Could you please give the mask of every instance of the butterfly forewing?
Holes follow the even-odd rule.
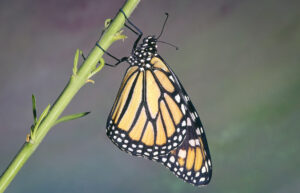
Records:
[[[130,67],[127,71],[124,77],[115,102],[107,122],[107,135],[120,149],[134,155],[139,155],[147,157],[151,159],[154,156],[164,155],[176,148],[181,144],[185,137],[186,133],[186,120],[187,116],[186,109],[183,104],[184,100],[180,100],[182,91],[175,81],[169,78],[172,74],[170,69],[163,63],[161,59],[154,57],[151,61],[152,67],[145,70],[135,66]]]

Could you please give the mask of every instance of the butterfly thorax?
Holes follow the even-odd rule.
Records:
[[[150,62],[153,57],[157,55],[157,43],[156,45],[157,39],[153,36],[149,36],[145,38],[144,38],[142,43],[133,51],[131,56],[129,57],[128,62],[133,66],[138,66],[144,69],[145,68],[151,68],[152,64]]]

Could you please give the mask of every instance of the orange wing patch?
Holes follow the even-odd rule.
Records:
[[[162,60],[156,57],[153,57],[150,62],[155,68],[159,68],[165,71],[166,72],[170,72],[169,70]]]
[[[129,105],[128,106],[128,107],[118,126],[121,129],[125,131],[127,131],[129,130],[132,123],[137,112],[136,112],[142,100],[142,95],[143,77],[143,73],[140,73],[137,80],[132,97],[135,100],[131,100]],[[121,113],[121,111],[118,115],[118,118]],[[126,101],[125,98],[124,100]]]
[[[154,72],[158,79],[160,83],[161,85],[162,83],[163,88],[169,92],[171,93],[174,92],[175,89],[173,85],[167,76],[162,72],[158,70],[155,70]]]
[[[202,165],[203,159],[202,152],[201,154],[200,147],[197,147],[196,150],[196,155],[194,169],[195,171],[199,171]]]
[[[171,112],[175,123],[177,125],[181,120],[183,116],[183,115],[177,104],[175,102],[169,95],[165,93],[164,96]]]
[[[127,71],[122,82],[122,84],[120,88],[121,89],[122,89],[124,85],[130,76],[135,72],[137,72],[135,71],[139,68],[136,66],[132,66],[134,67],[130,67]]]
[[[151,122],[148,122],[144,135],[142,139],[142,142],[149,146],[153,145],[154,143],[154,133],[153,126]]]
[[[164,102],[165,101],[161,101],[160,103],[162,115],[163,119],[165,123],[167,134],[168,138],[169,137],[173,135],[175,131],[175,127],[172,120],[170,115]]]
[[[188,152],[186,162],[186,169],[189,170],[193,167],[195,160],[195,149],[190,147],[188,150]]]
[[[162,145],[166,143],[166,136],[162,122],[160,113],[159,113],[156,123],[157,135],[156,140],[156,144],[158,145]]]
[[[136,71],[136,73],[132,75],[130,79],[128,81],[124,88],[122,93],[118,101],[117,107],[116,108],[113,113],[112,118],[115,122],[116,124],[118,120],[122,110],[128,97],[129,93],[130,90],[136,77],[138,73]]]
[[[152,118],[154,119],[156,116],[158,112],[158,104],[159,98],[161,94],[159,87],[155,81],[155,80],[152,74],[148,69],[146,72],[146,80],[147,78],[146,85],[146,92],[147,104]]]
[[[141,112],[138,119],[133,128],[130,132],[129,135],[133,140],[138,141],[139,141],[142,134],[143,129],[145,125],[147,119],[144,107],[141,111]]]

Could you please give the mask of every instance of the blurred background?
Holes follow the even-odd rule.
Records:
[[[106,119],[111,108],[127,64],[114,68],[105,67],[94,79],[96,84],[87,84],[75,97],[64,114],[92,111],[87,117],[59,125],[54,127],[8,188],[6,193],[101,192],[128,192],[135,193],[170,192],[245,193],[262,192],[283,193],[300,191],[300,147],[299,143],[300,89],[300,2],[296,0],[263,0],[259,1],[245,0],[199,0],[177,1],[142,0],[130,19],[147,34],[158,34],[161,29],[166,11],[171,15],[162,39],[180,47],[178,51],[164,44],[159,45],[159,51],[178,76],[189,94],[204,124],[213,162],[213,175],[211,183],[207,187],[197,188],[180,180],[161,165],[142,158],[133,157],[117,149],[105,135]],[[0,129],[0,173],[2,173],[22,145],[33,121],[31,109],[31,93],[36,95],[39,115],[48,103],[53,103],[66,84],[71,74],[74,54],[78,47],[87,54],[95,44],[103,27],[105,19],[114,17],[124,0],[107,1],[54,0],[50,1],[32,0],[0,1]],[[129,37],[124,41],[116,42],[108,51],[119,57],[129,55],[135,36],[128,31],[124,31]]]

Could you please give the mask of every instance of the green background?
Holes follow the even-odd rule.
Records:
[[[105,135],[106,120],[124,73],[128,64],[121,65],[117,68],[106,67],[94,78],[96,85],[87,84],[76,96],[64,114],[92,111],[87,117],[57,126],[51,130],[43,142],[9,187],[6,193],[101,192],[129,192],[133,193],[170,192],[252,193],[269,192],[275,193],[300,192],[300,132],[299,128],[300,108],[300,2],[296,0],[264,0],[260,1],[246,0],[212,0],[176,1],[142,0],[130,19],[146,34],[159,34],[164,18],[164,12],[171,14],[165,32],[161,39],[179,46],[178,51],[164,44],[159,44],[159,52],[177,74],[190,96],[204,124],[213,162],[213,175],[211,183],[207,187],[198,188],[181,181],[161,165],[141,158],[134,157],[122,152],[113,145]],[[124,1],[85,1],[57,0],[49,1],[27,0],[0,1],[0,173],[4,170],[23,143],[32,123],[31,102],[31,93],[36,94],[39,112],[54,101],[64,87],[72,71],[73,58],[76,48],[80,48],[87,54],[94,45],[99,36],[105,20],[113,17]],[[128,31],[124,31],[128,36],[124,43],[119,40],[108,50],[115,55],[121,57],[129,54],[135,37]]]

